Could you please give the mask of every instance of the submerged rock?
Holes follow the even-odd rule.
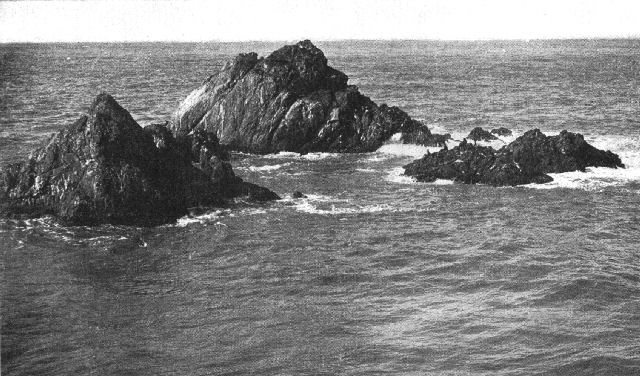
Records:
[[[307,198],[307,196],[301,192],[299,191],[294,191],[292,194],[292,198],[296,199],[303,198]]]
[[[405,175],[413,176],[420,182],[432,182],[438,179],[448,179],[468,184],[478,183],[499,186],[549,182],[554,180],[547,174],[580,170],[584,171],[587,166],[618,168],[624,166],[617,155],[609,151],[599,150],[585,142],[583,136],[565,131],[556,136],[546,136],[536,129],[526,133],[498,151],[492,148],[472,145],[465,140],[453,149],[430,154],[405,166]]]
[[[210,77],[181,103],[172,120],[171,129],[177,137],[189,137],[194,131],[203,130],[216,134],[221,143],[233,150],[262,154],[289,151],[304,153],[309,152],[363,152],[376,150],[395,133],[402,132],[406,140],[417,140],[426,145],[441,143],[439,138],[432,139],[430,130],[421,123],[412,119],[402,110],[384,105],[379,106],[358,91],[356,87],[347,84],[348,78],[345,74],[329,66],[323,52],[307,40],[293,45],[285,46],[265,58],[260,58],[254,53],[238,55],[233,62],[227,63],[219,73]]]
[[[490,131],[490,133],[496,135],[496,136],[505,137],[512,136],[513,132],[509,129],[504,127],[498,127],[500,128],[495,128]]]
[[[490,141],[497,140],[498,138],[490,132],[485,130],[484,129],[480,127],[476,127],[471,131],[467,137],[469,139],[475,141]]]
[[[215,138],[210,138],[195,152],[193,147],[175,138],[164,124],[155,124],[143,129],[109,94],[99,94],[87,113],[52,137],[32,153],[26,161],[10,165],[0,171],[0,212],[6,215],[31,217],[50,214],[69,224],[87,225],[105,223],[149,226],[170,222],[187,213],[189,207],[222,206],[226,199],[242,196],[263,200],[279,198],[272,191],[242,181],[234,175],[230,165],[223,161],[224,157],[216,147]]]

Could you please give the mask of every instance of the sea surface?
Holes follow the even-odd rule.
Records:
[[[402,175],[402,166],[426,153],[427,148],[390,141],[376,152],[352,155],[283,153],[265,156],[234,154],[232,161],[235,172],[246,180],[269,187],[284,199],[264,205],[244,205],[218,210],[156,228],[114,226],[62,227],[50,218],[25,221],[0,220],[2,375],[640,375],[640,40],[504,41],[502,42],[372,41],[319,42],[331,65],[349,75],[350,82],[375,101],[398,106],[439,133],[451,133],[459,141],[475,126],[512,128],[515,136],[492,143],[498,147],[535,127],[552,136],[564,129],[582,133],[589,142],[620,155],[626,169],[588,168],[586,172],[554,174],[554,183],[505,188],[460,185],[445,181],[418,183]],[[0,44],[0,164],[21,160],[59,128],[75,120],[102,90],[112,94],[141,125],[167,120],[182,98],[239,52],[255,51],[264,56],[283,43]],[[308,198],[291,199],[292,191],[301,190]]]

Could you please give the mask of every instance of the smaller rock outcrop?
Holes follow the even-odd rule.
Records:
[[[491,132],[487,131],[480,127],[476,127],[468,134],[467,138],[474,141],[491,141],[499,139],[494,135]]]
[[[301,192],[299,191],[294,191],[292,194],[292,198],[297,199],[303,198],[307,198],[307,196]]]
[[[530,173],[522,169],[509,154],[498,153],[491,147],[473,145],[465,140],[452,149],[440,151],[436,153],[428,154],[421,159],[404,166],[405,174],[413,177],[420,182],[432,182],[438,179],[445,179],[467,184],[474,184],[478,183],[496,186],[528,184],[533,182],[542,183],[552,181],[551,177],[543,173]]]
[[[503,127],[498,127],[500,128],[495,128],[490,131],[490,133],[496,135],[496,136],[505,137],[512,136],[513,134],[511,130],[507,128]]]
[[[564,131],[556,136],[546,136],[537,129],[528,132],[497,151],[493,148],[473,145],[465,140],[451,150],[442,150],[437,153],[429,154],[418,160],[404,166],[405,174],[411,176],[422,182],[432,182],[438,179],[448,179],[467,184],[474,184],[478,183],[496,186],[551,182],[553,178],[546,174],[573,171],[584,171],[587,166],[616,168],[624,166],[619,157],[612,152],[599,150],[586,142],[582,135]]]
[[[613,168],[624,167],[618,155],[608,151],[599,150],[586,142],[581,134],[573,133],[564,130],[556,136],[546,136],[538,128],[527,132],[506,146],[505,150],[513,154],[513,159],[524,167],[531,171],[541,171],[547,173],[558,173],[572,171],[585,171],[585,167],[608,167]]]
[[[52,137],[32,153],[26,161],[10,165],[0,171],[0,213],[8,216],[33,217],[47,214],[55,216],[65,223],[77,225],[89,225],[105,223],[150,226],[170,222],[187,213],[189,208],[225,205],[227,199],[243,196],[258,200],[277,199],[277,195],[267,189],[244,182],[235,175],[213,135],[199,133],[187,140],[175,139],[164,124],[155,124],[143,129],[109,94],[99,94],[87,113]]]

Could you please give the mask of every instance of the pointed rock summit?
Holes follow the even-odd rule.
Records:
[[[244,182],[234,174],[214,136],[200,131],[186,142],[175,139],[165,125],[157,124],[143,129],[109,94],[99,94],[87,113],[52,137],[32,153],[26,161],[10,165],[0,171],[0,213],[11,216],[26,217],[53,215],[68,224],[89,225],[104,223],[150,226],[170,222],[187,213],[190,207],[224,205],[226,199],[244,195],[259,200],[276,199],[277,195],[267,189]]]
[[[214,133],[222,144],[234,150],[262,154],[284,151],[303,152],[364,152],[376,150],[395,133],[402,132],[404,141],[429,145],[442,143],[447,139],[433,134],[421,123],[412,119],[402,110],[384,105],[378,105],[360,93],[356,87],[347,84],[348,78],[345,74],[329,66],[323,52],[307,40],[296,44],[282,47],[265,58],[259,58],[255,53],[241,54],[208,79],[182,102],[172,118],[170,129],[179,137],[187,137],[196,130],[204,130]]]

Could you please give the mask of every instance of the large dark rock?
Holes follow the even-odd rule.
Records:
[[[95,100],[87,113],[55,135],[32,153],[26,161],[8,166],[0,171],[0,211],[5,215],[30,217],[51,214],[69,224],[93,224],[106,223],[150,226],[170,222],[187,213],[189,207],[223,206],[228,199],[242,195],[261,200],[276,199],[277,195],[267,189],[244,182],[233,173],[214,137],[201,134],[187,141],[194,141],[194,145],[175,139],[165,125],[155,124],[144,129],[109,95],[101,94]]]
[[[554,180],[547,174],[580,170],[584,171],[587,166],[618,168],[624,166],[617,155],[608,151],[599,150],[585,142],[583,136],[565,131],[556,136],[546,136],[536,129],[528,132],[511,143],[497,151],[490,147],[472,145],[465,140],[452,150],[442,150],[437,153],[428,154],[404,167],[406,175],[415,177],[418,181],[431,182],[437,179],[448,179],[469,184],[479,183],[498,186],[548,182]]]
[[[232,62],[226,64],[219,73],[212,76],[182,102],[173,117],[171,128],[177,137],[188,137],[196,130],[203,129],[215,134],[223,145],[234,150],[255,153],[269,153],[282,151],[307,152],[319,151],[332,152],[363,152],[376,150],[395,133],[401,132],[409,139],[418,140],[423,144],[440,144],[440,139],[431,139],[431,131],[421,123],[412,119],[400,109],[383,105],[379,106],[358,91],[357,87],[347,85],[348,77],[343,73],[327,65],[327,60],[322,52],[308,40],[292,45],[285,46],[265,58],[259,58],[255,53],[241,54]]]
[[[476,127],[468,134],[467,138],[474,141],[491,141],[499,139],[494,135],[491,132],[487,131],[480,127]]]

